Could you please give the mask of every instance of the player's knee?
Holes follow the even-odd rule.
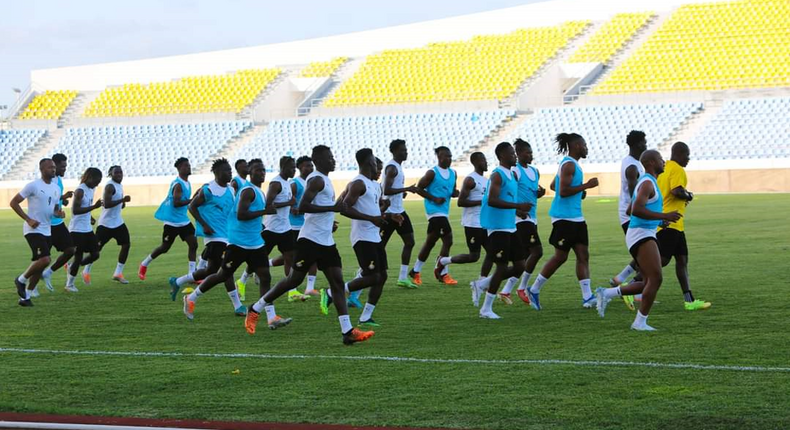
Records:
[[[68,257],[69,258],[73,256],[76,252],[76,247],[74,246],[67,248],[63,251],[63,255]]]
[[[415,245],[415,241],[413,236],[408,236],[403,238],[404,247],[407,248],[413,248]]]
[[[383,284],[387,281],[388,277],[386,270],[381,272],[379,272],[377,276],[377,284]]]
[[[48,266],[51,262],[51,258],[50,256],[47,256],[40,258],[39,261],[44,266]]]
[[[542,246],[540,247],[535,247],[530,250],[530,257],[532,257],[538,259],[542,258],[543,254],[543,250]]]
[[[469,254],[470,256],[470,263],[474,263],[480,260],[480,254],[479,252],[477,253],[473,253]]]

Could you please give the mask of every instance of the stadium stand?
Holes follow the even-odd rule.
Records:
[[[241,112],[243,108],[251,103],[281,73],[281,69],[262,69],[260,70],[243,70],[224,75],[213,75],[185,77],[175,81],[146,84],[125,84],[121,87],[105,89],[85,110],[84,117],[109,117],[172,114],[188,114],[222,112]]]
[[[790,158],[790,98],[765,98],[763,99],[749,99],[726,101],[720,110],[689,143],[695,159],[709,160],[730,159],[779,158]]]
[[[55,120],[60,118],[63,113],[68,107],[77,95],[78,91],[63,90],[65,91],[56,91],[48,90],[43,93],[36,95],[33,99],[19,116],[19,119],[40,119]]]
[[[474,36],[471,40],[430,44],[423,48],[388,50],[369,56],[357,72],[340,86],[336,92],[325,102],[325,106],[340,106],[435,102],[440,101],[497,100],[509,98],[520,85],[588,26],[589,21],[577,21],[551,27],[522,29],[507,34]]]
[[[325,62],[313,62],[300,72],[300,77],[327,77],[333,74],[345,63],[349,60],[347,57],[339,57]]]
[[[568,62],[572,63],[591,62],[608,63],[611,58],[643,27],[656,15],[652,12],[646,12],[642,13],[621,13],[616,15],[599,29],[590,39],[571,56]]]
[[[559,132],[571,132],[580,134],[586,139],[589,153],[587,161],[591,163],[618,163],[626,152],[625,138],[630,130],[640,130],[646,133],[649,147],[656,148],[660,143],[669,138],[695,113],[702,109],[702,103],[665,103],[661,104],[547,108],[537,110],[534,115],[525,121],[510,137],[510,142],[520,137],[532,145],[535,164],[554,164],[561,158],[557,155],[554,139]],[[492,150],[487,156],[491,160],[496,160]]]
[[[742,0],[729,2],[689,4],[681,7],[603,82],[592,90],[593,94],[631,93],[712,90],[790,86],[790,3],[786,0]]]
[[[0,160],[0,179],[7,179],[5,176],[13,166],[22,156],[26,150],[34,146],[47,132],[43,129],[11,129],[7,130],[0,130],[0,152],[3,156]]]
[[[277,170],[280,157],[284,155],[298,156],[309,155],[312,147],[318,143],[330,146],[333,150],[338,170],[356,170],[355,151],[362,147],[369,147],[380,157],[388,157],[390,140],[401,138],[406,140],[409,150],[408,167],[413,168],[426,168],[435,165],[434,148],[443,145],[449,147],[456,158],[473,145],[478,144],[487,137],[507,119],[515,115],[515,111],[498,110],[481,112],[435,113],[327,118],[289,119],[274,121],[248,145],[238,150],[233,159],[258,157],[262,158],[267,168]]]
[[[230,140],[252,126],[250,121],[232,121],[228,122],[180,124],[166,125],[145,125],[69,128],[51,153],[68,153],[70,166],[66,178],[78,178],[87,167],[97,167],[104,171],[113,164],[122,164],[126,176],[157,176],[174,174],[173,163],[178,157],[187,156],[194,167],[206,161],[211,155],[215,154]]]

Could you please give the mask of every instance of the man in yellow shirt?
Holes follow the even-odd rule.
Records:
[[[684,228],[684,216],[677,221],[670,223],[659,231],[657,235],[662,261],[662,266],[667,266],[674,256],[676,263],[676,274],[684,295],[685,309],[691,311],[708,309],[712,303],[701,300],[695,300],[689,287],[688,266],[688,251]],[[671,148],[671,160],[666,163],[664,173],[659,176],[657,181],[663,197],[663,213],[669,213],[675,211],[685,216],[686,207],[693,199],[693,194],[687,190],[687,178],[685,170],[690,158],[690,149],[684,142],[676,142]]]

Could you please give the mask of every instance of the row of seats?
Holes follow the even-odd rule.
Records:
[[[652,12],[644,12],[642,13],[623,13],[617,14],[600,28],[592,37],[571,56],[568,62],[572,63],[595,62],[606,64],[628,41],[656,15]]]
[[[20,115],[18,119],[37,119],[54,120],[59,119],[77,95],[78,91],[66,90],[60,91],[48,90],[43,93],[37,94]]]
[[[589,21],[577,21],[549,27],[523,29],[501,35],[476,36],[467,41],[433,43],[421,48],[386,50],[378,54],[368,56],[358,71],[350,78],[342,83],[336,92],[325,102],[325,106],[339,106],[495,99],[504,99],[512,95],[525,80],[531,76],[589,25]]]
[[[250,121],[189,124],[95,127],[69,128],[51,153],[65,153],[69,158],[69,167],[66,178],[78,178],[87,167],[98,167],[104,171],[112,165],[118,164],[122,165],[127,176],[149,176],[172,175],[175,171],[173,164],[176,159],[183,156],[189,158],[193,168],[209,159],[231,140],[253,126]]]
[[[121,87],[105,89],[85,110],[84,116],[91,117],[143,116],[147,115],[224,112],[239,113],[257,97],[281,73],[281,69],[263,69],[259,70],[244,70],[224,75],[216,75],[185,77],[175,81],[146,84],[126,84]]]
[[[12,167],[19,160],[26,150],[34,146],[41,138],[47,134],[47,131],[43,129],[11,129],[7,130],[0,130],[0,151],[3,155],[0,159],[0,179],[9,179],[4,177]]]
[[[331,60],[323,62],[312,62],[300,72],[300,77],[327,77],[333,74],[344,64],[348,61],[348,57],[338,57]]]
[[[666,103],[660,104],[549,108],[538,110],[508,137],[511,142],[519,136],[532,145],[535,164],[553,164],[561,158],[557,153],[557,146],[554,140],[557,134],[562,132],[579,134],[584,137],[588,147],[587,161],[593,163],[617,163],[627,151],[625,139],[630,130],[641,130],[647,134],[648,147],[654,148],[670,137],[694,114],[702,109],[702,103]],[[492,149],[490,156],[494,157]]]
[[[740,0],[727,2],[691,4],[682,6],[606,79],[592,90],[593,94],[636,93],[699,90],[723,90],[733,88],[756,88],[790,86],[790,3],[786,0]]]
[[[750,99],[729,101],[725,102],[721,109],[690,142],[693,158],[706,160],[768,158],[790,158],[790,98],[767,98],[765,99]]]
[[[429,168],[437,163],[433,148],[447,146],[456,158],[471,147],[480,143],[505,121],[515,115],[515,111],[499,110],[481,112],[412,114],[331,118],[291,119],[273,121],[268,127],[234,155],[234,159],[261,158],[269,170],[277,170],[280,156],[287,155],[297,157],[310,154],[312,147],[319,143],[330,146],[333,150],[338,170],[357,170],[355,152],[362,147],[370,147],[378,157],[385,161],[391,158],[388,145],[393,139],[400,138],[406,140],[409,152],[408,168]]]

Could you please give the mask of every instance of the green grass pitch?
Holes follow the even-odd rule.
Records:
[[[73,296],[64,292],[65,272],[55,274],[56,293],[44,290],[32,309],[18,307],[12,280],[29,262],[29,250],[21,234],[21,221],[10,211],[0,212],[0,276],[7,284],[0,292],[0,347],[79,351],[110,351],[300,355],[304,358],[67,355],[0,351],[0,410],[18,412],[234,420],[496,429],[719,429],[765,429],[790,427],[790,320],[788,314],[790,295],[790,195],[698,195],[687,214],[691,283],[696,296],[714,303],[708,312],[684,312],[681,293],[671,265],[649,320],[659,331],[651,334],[628,331],[634,314],[615,301],[602,321],[594,310],[583,310],[571,260],[548,282],[541,297],[544,310],[539,313],[521,304],[494,304],[501,321],[480,320],[470,300],[468,282],[477,276],[479,265],[451,266],[451,274],[460,281],[457,287],[438,286],[427,269],[423,288],[403,291],[395,286],[401,242],[395,235],[389,246],[390,280],[374,315],[382,326],[371,341],[349,347],[342,346],[336,314],[321,316],[316,301],[290,304],[283,298],[277,305],[278,313],[295,319],[288,328],[247,336],[221,285],[197,302],[195,321],[189,323],[167,293],[167,279],[187,270],[185,246],[179,241],[169,253],[151,264],[146,283],[136,280],[137,265],[161,238],[161,224],[152,219],[153,208],[129,208],[123,212],[132,234],[132,249],[125,273],[132,283],[124,286],[109,282],[118,248],[110,243],[93,271],[94,282]],[[602,285],[630,260],[616,216],[616,199],[590,199],[583,204],[590,228],[592,285]],[[612,362],[663,363],[761,367],[763,371],[632,366]],[[348,239],[348,220],[339,217],[342,225],[336,234],[348,277],[357,267]],[[322,356],[405,357],[447,360],[503,360],[499,362],[334,360]],[[538,210],[546,260],[553,251],[547,243],[550,230],[546,198]],[[418,248],[427,226],[420,203],[407,204],[417,231]],[[451,213],[455,236],[454,253],[466,252],[458,208]],[[564,360],[554,364],[518,363],[514,360]],[[249,288],[247,305],[257,298],[256,288]],[[353,322],[361,311],[352,309]],[[317,285],[327,285],[321,275]]]

